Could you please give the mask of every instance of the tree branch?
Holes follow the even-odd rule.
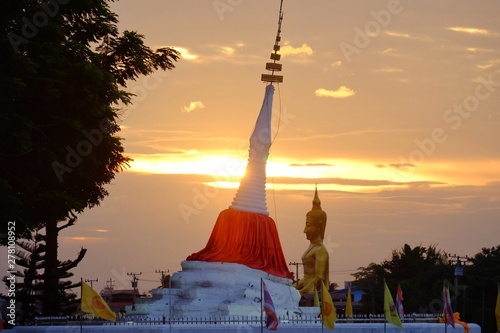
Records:
[[[75,267],[82,261],[87,251],[88,250],[82,247],[76,259],[72,261],[70,260],[61,263],[61,264],[58,269],[59,272],[66,272]]]
[[[58,232],[66,228],[74,225],[77,219],[77,217],[74,213],[70,211],[69,214],[71,215],[68,218],[68,222],[65,224],[57,228],[58,230]]]

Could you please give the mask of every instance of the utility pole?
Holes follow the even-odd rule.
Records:
[[[135,306],[136,300],[135,302],[136,296],[136,295],[138,292],[138,280],[140,280],[136,277],[142,275],[142,272],[138,272],[140,273],[127,273],[128,276],[133,276],[132,283],[132,287],[134,290],[133,299],[133,303],[132,310],[135,310]]]
[[[458,311],[458,298],[459,294],[458,290],[459,282],[459,277],[463,276],[464,266],[468,264],[471,259],[467,256],[462,256],[454,254],[453,255],[449,254],[450,262],[451,264],[455,264],[454,276],[454,280],[455,286],[454,285],[455,293],[455,310]],[[463,286],[464,291],[463,302],[463,308],[461,316],[461,320],[465,320],[465,290],[466,286]]]
[[[165,273],[169,273],[169,272],[168,268],[167,271],[157,270],[155,270],[155,273],[160,273],[161,275],[161,287],[162,289],[165,288]]]
[[[295,279],[298,284],[299,279],[298,274],[298,267],[299,265],[303,265],[303,263],[295,262],[290,262],[289,265],[292,266],[294,265],[296,268],[296,272]]]
[[[111,278],[105,282],[107,283],[106,287],[107,289],[112,290],[114,289],[114,283],[116,281]]]
[[[92,289],[93,287],[93,282],[98,282],[98,281],[97,277],[96,279],[87,279],[83,280],[86,282],[90,282],[90,285]]]

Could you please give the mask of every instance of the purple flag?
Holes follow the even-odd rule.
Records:
[[[398,284],[397,290],[395,304],[396,302],[396,310],[401,320],[405,319],[404,318],[404,314],[403,301],[404,300],[403,296],[403,292],[400,285]]]
[[[448,287],[444,283],[443,288],[443,299],[444,307],[443,314],[444,312],[445,325],[449,324],[454,328],[455,328],[455,324],[453,311],[451,305],[450,296]]]
[[[279,322],[275,311],[274,304],[270,295],[267,289],[266,285],[264,281],[262,281],[263,286],[264,298],[264,310],[266,314],[266,325],[267,329],[272,330],[276,330],[278,326]]]

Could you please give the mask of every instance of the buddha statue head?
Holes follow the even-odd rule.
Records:
[[[313,205],[311,210],[306,214],[306,225],[304,231],[308,240],[313,241],[323,241],[326,227],[327,218],[327,214],[322,210],[321,206],[321,202],[318,196],[317,188],[316,186],[314,198],[312,202]]]

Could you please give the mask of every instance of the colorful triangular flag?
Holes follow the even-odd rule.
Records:
[[[313,305],[314,307],[318,307],[320,306],[319,301],[318,291],[315,285],[314,287],[314,301]]]
[[[451,305],[449,290],[447,283],[446,281],[443,285],[443,290],[442,294],[443,302],[444,309],[443,309],[445,324],[450,324],[454,329],[455,327],[455,323],[453,311]]]
[[[98,293],[89,286],[89,285],[82,281],[81,311],[87,313],[91,313],[95,316],[111,321],[116,321],[116,314],[111,310],[107,304]]]
[[[405,319],[404,318],[404,314],[403,301],[404,300],[403,296],[403,292],[400,284],[398,284],[396,295],[396,301],[395,299],[397,313],[401,320]]]
[[[322,322],[325,327],[330,330],[334,330],[334,325],[337,319],[336,313],[336,309],[334,305],[330,294],[323,281],[322,284],[322,297],[321,304],[322,318]]]
[[[384,296],[384,310],[386,321],[401,329],[403,328],[401,320],[397,313],[395,304],[391,295],[389,289],[387,285],[384,280],[384,289],[385,287]]]
[[[347,297],[346,301],[345,316],[349,319],[347,320],[352,319],[353,315],[352,299],[351,294],[351,285],[349,282]]]
[[[266,314],[266,325],[267,329],[272,330],[276,330],[279,324],[279,320],[278,320],[273,302],[269,292],[268,293],[267,287],[264,281],[262,281],[264,297],[264,310]]]

